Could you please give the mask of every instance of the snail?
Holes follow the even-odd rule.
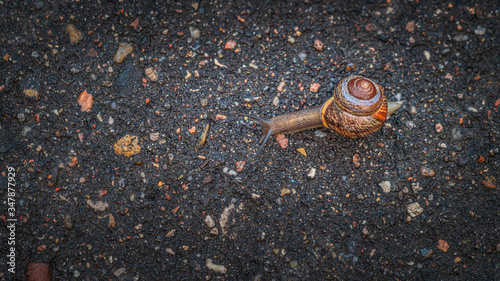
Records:
[[[384,89],[372,80],[361,76],[349,76],[338,83],[334,90],[333,96],[326,101],[322,106],[306,109],[277,116],[268,120],[261,118],[241,113],[240,114],[256,120],[260,123],[263,135],[260,140],[261,145],[256,154],[255,158],[262,149],[271,135],[280,134],[290,134],[309,129],[321,127],[323,126],[343,136],[351,138],[363,137],[378,131],[383,125],[387,117],[401,107],[402,102],[388,102],[384,94]]]

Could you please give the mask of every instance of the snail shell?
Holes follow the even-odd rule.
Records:
[[[338,83],[331,98],[327,100],[321,109],[322,124],[326,127],[341,135],[352,138],[356,138],[366,136],[375,132],[381,128],[386,119],[388,107],[387,100],[384,94],[384,89],[379,85],[370,79],[359,76],[349,76]]]

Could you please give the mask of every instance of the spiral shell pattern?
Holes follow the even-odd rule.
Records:
[[[359,76],[349,76],[341,81],[336,87],[334,91],[334,95],[324,104],[321,110],[321,116],[323,125],[341,135],[352,138],[362,137],[378,131],[382,126],[386,119],[387,113],[387,101],[382,87],[370,79]]]

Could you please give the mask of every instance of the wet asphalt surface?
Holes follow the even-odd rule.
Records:
[[[494,1],[444,1],[435,5],[425,1],[369,1],[349,2],[293,1],[155,3],[144,1],[102,1],[91,3],[67,1],[6,1],[0,2],[0,76],[1,244],[2,280],[24,280],[28,263],[48,263],[54,280],[348,280],[495,280],[500,275],[499,196],[500,159],[499,154],[500,112],[499,77],[500,5]],[[324,103],[341,79],[356,73],[374,79],[385,88],[389,101],[403,100],[404,105],[377,133],[361,139],[347,139],[321,128],[288,135],[289,145],[283,150],[273,138],[252,163],[261,133],[258,125],[236,113],[240,112],[267,118]],[[115,154],[114,144],[126,135],[137,137],[140,152],[129,156]],[[9,228],[9,218],[15,218],[15,275],[7,271]],[[134,49],[120,64],[112,61],[120,43],[129,43]],[[82,111],[77,101],[84,90],[94,97],[89,112]],[[73,44],[65,28],[72,23],[83,37]],[[198,144],[207,124],[209,129],[205,145]],[[13,197],[7,189],[9,181],[16,183]],[[316,93],[309,90],[313,82],[322,85]],[[230,39],[237,43],[233,49],[225,47]],[[317,39],[324,45],[321,51],[313,45]],[[157,80],[144,71],[152,67]],[[237,161],[246,161],[242,170],[235,166]]]

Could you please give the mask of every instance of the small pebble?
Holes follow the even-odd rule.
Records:
[[[354,154],[353,157],[353,164],[357,167],[359,167],[361,163],[361,159],[359,155],[360,154]]]
[[[117,270],[113,273],[116,277],[118,277],[123,274],[126,270],[126,269],[127,268],[123,267]]]
[[[414,202],[416,203],[409,204],[407,208],[407,210],[411,217],[415,217],[419,215],[423,212],[423,209],[418,202]]]
[[[64,219],[64,223],[66,228],[68,229],[72,229],[73,227],[71,217],[70,215],[66,215]]]
[[[412,20],[413,21],[409,21],[406,25],[406,30],[409,32],[413,32],[415,28],[415,22]]]
[[[128,25],[132,27],[135,29],[136,31],[139,24],[139,19],[137,18],[130,24]]]
[[[324,132],[320,130],[316,130],[315,133],[315,137],[319,138],[323,138],[327,136],[328,135]]]
[[[95,203],[93,203],[90,199],[86,201],[87,205],[91,207],[94,211],[101,212],[105,211],[109,206],[110,205],[106,202],[98,201]]]
[[[65,31],[68,33],[69,33],[70,41],[72,43],[76,43],[82,39],[83,37],[82,33],[72,24],[68,24],[66,27]]]
[[[154,82],[158,81],[158,76],[156,70],[154,68],[150,67],[145,69],[145,73],[150,80]]]
[[[309,172],[307,176],[312,179],[314,179],[314,178],[316,175],[316,170],[315,168],[311,168],[309,171]]]
[[[285,82],[281,81],[283,82],[280,82],[277,88],[278,91],[283,92],[285,85],[286,85]]]
[[[159,138],[160,133],[158,132],[154,133],[151,133],[150,136],[150,140],[153,141],[157,141]]]
[[[115,61],[113,62],[119,63],[123,62],[123,61],[127,55],[128,55],[133,52],[133,48],[130,44],[126,43],[121,43],[120,42],[119,47],[113,59]]]
[[[196,28],[192,27],[189,27],[189,31],[192,38],[196,39],[200,38],[200,30]]]
[[[281,190],[281,196],[288,195],[292,192],[291,191],[289,188],[284,188],[282,189]]]
[[[317,38],[314,42],[314,48],[319,51],[323,51],[324,46],[322,42],[318,39]]]
[[[484,186],[491,189],[495,189],[496,187],[496,178],[492,176],[488,176],[483,180],[481,182]]]
[[[463,42],[469,40],[469,36],[465,34],[460,34],[456,36],[452,39],[456,42]]]
[[[212,260],[211,259],[207,259],[206,262],[206,266],[208,269],[213,271],[217,273],[225,274],[227,270],[227,268],[225,266],[219,265],[214,264]]]
[[[431,57],[430,52],[428,51],[424,51],[424,56],[427,61],[430,61]]]
[[[380,183],[379,184],[379,185],[382,189],[384,193],[389,193],[391,190],[391,183],[388,181],[384,181]]]
[[[90,112],[91,107],[92,109],[93,102],[93,98],[92,94],[89,94],[85,89],[79,96],[78,100],[77,101],[80,106],[81,106],[80,110],[83,112]]]
[[[420,170],[422,176],[431,177],[435,176],[435,174],[434,170],[431,169],[427,167],[423,166],[422,166]]]
[[[320,89],[321,85],[318,83],[313,83],[312,85],[311,83],[310,90],[312,92],[316,92]]]
[[[481,36],[485,34],[486,30],[484,27],[480,26],[479,26],[475,28],[474,33],[477,35]]]
[[[307,58],[307,54],[303,52],[300,52],[298,55],[301,60],[305,60]]]
[[[237,172],[226,167],[223,168],[223,173],[233,176],[236,176],[237,174]]]
[[[346,70],[349,71],[354,71],[356,69],[356,65],[353,63],[348,63],[346,66]]]
[[[444,240],[440,240],[442,239],[438,240],[438,244],[437,248],[444,252],[447,252],[448,251],[450,247],[448,243]]]
[[[209,228],[214,228],[215,226],[215,221],[213,219],[210,215],[208,215],[206,216],[204,221]]]
[[[276,137],[276,140],[279,144],[282,149],[286,149],[284,148],[288,147],[288,145],[289,139],[285,137],[286,136],[282,134],[278,134],[274,137]]]
[[[416,114],[417,112],[417,110],[416,106],[411,106],[410,113],[412,114]]]
[[[17,116],[17,118],[21,124],[22,123],[26,120],[26,117],[24,113],[19,113]]]
[[[289,36],[288,38],[288,42],[292,44],[293,44],[297,41],[296,40],[293,36]]]
[[[297,151],[301,154],[305,156],[307,156],[307,154],[304,148],[298,148]]]
[[[277,95],[273,100],[272,104],[274,105],[272,106],[278,107],[279,105],[279,98]]]
[[[236,42],[234,40],[231,40],[227,41],[225,45],[225,49],[234,49],[236,46]]]
[[[443,130],[443,126],[439,123],[435,125],[435,129],[437,133],[439,133]]]
[[[365,30],[368,32],[377,31],[378,27],[377,29],[377,26],[371,23],[370,23],[365,26]]]
[[[25,137],[27,136],[30,131],[31,133],[32,128],[31,130],[31,127],[27,126],[25,128],[24,126],[21,132],[21,135]]]
[[[237,161],[235,165],[236,165],[236,172],[240,172],[244,169],[246,162],[247,161]]]

